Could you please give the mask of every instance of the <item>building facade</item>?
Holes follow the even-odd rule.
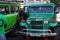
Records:
[[[18,1],[24,1],[22,0],[0,0],[1,1],[15,1],[13,2]]]

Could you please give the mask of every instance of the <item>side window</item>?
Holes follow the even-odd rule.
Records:
[[[11,13],[13,13],[18,12],[18,7],[11,7]]]
[[[0,7],[0,13],[5,14],[3,15],[9,14],[9,8],[7,7]]]
[[[8,14],[9,14],[9,8],[7,7],[5,7],[5,13]]]

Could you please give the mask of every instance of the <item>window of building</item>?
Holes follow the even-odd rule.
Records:
[[[27,2],[32,3],[34,2],[34,0],[30,0]]]

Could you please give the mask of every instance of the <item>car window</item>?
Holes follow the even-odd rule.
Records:
[[[8,7],[4,7],[0,6],[0,13],[5,14],[3,15],[8,14],[9,14],[9,8]]]
[[[18,7],[11,7],[11,13],[13,13],[18,12]]]

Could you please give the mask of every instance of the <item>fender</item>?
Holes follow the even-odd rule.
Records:
[[[57,22],[52,22],[54,23],[49,23],[50,26],[55,27],[57,26]]]
[[[21,22],[18,24],[26,28],[27,29],[28,29],[28,25],[24,22]]]
[[[4,23],[3,19],[0,19],[0,27],[3,27]]]

